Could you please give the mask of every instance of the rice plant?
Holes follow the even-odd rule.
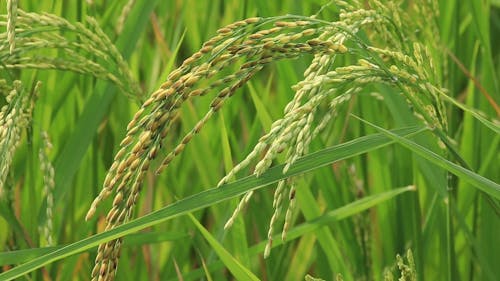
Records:
[[[489,241],[500,234],[499,205],[499,163],[498,52],[493,49],[499,16],[497,3],[446,1],[320,1],[293,3],[222,1],[115,1],[87,1],[76,4],[9,0],[0,16],[3,41],[0,45],[2,108],[0,115],[0,208],[3,248],[1,281],[25,276],[29,279],[96,280],[394,280],[393,271],[400,280],[494,280],[500,273],[494,263],[500,249]]]

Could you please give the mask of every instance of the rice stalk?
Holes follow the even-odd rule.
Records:
[[[312,17],[290,15],[270,18],[251,18],[233,23],[218,30],[218,34],[203,44],[200,50],[187,59],[167,77],[167,81],[146,100],[127,126],[127,132],[109,170],[100,193],[92,203],[86,217],[87,221],[94,215],[100,203],[114,193],[113,204],[106,217],[106,231],[131,219],[146,174],[153,160],[156,159],[181,107],[187,100],[215,93],[206,114],[198,122],[163,159],[156,171],[160,173],[181,153],[192,139],[235,92],[267,64],[283,59],[295,58],[307,54],[313,54],[314,58],[304,73],[304,80],[293,86],[294,96],[286,107],[282,118],[273,123],[270,130],[262,137],[245,159],[236,165],[218,184],[222,185],[231,180],[239,172],[250,165],[255,164],[253,173],[258,176],[266,171],[278,155],[286,151],[284,174],[298,158],[308,153],[311,142],[331,120],[338,106],[349,100],[366,86],[375,83],[385,84],[398,89],[426,125],[434,129],[440,141],[449,142],[444,132],[447,128],[445,111],[436,89],[442,89],[439,76],[429,51],[419,40],[418,36],[402,33],[406,15],[395,2],[389,7],[377,1],[369,1],[369,9],[356,2],[352,5],[344,3],[338,20],[331,22]],[[92,280],[114,280],[122,242],[122,238],[100,245],[92,274]],[[283,197],[287,186],[289,204],[281,237],[286,240],[286,233],[291,223],[295,202],[294,178],[278,183],[273,205],[275,209],[269,225],[269,240],[264,256],[268,256],[272,243],[271,239],[275,223],[282,212]],[[379,31],[379,37],[367,43],[357,35],[360,30],[374,28]],[[337,55],[348,55],[359,58],[356,64],[333,67]],[[250,191],[243,198],[226,225],[228,228],[253,195]],[[317,109],[325,106],[331,109],[325,113]],[[395,42],[393,49],[387,47],[387,42]]]

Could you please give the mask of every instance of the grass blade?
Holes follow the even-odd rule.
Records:
[[[449,161],[433,152],[404,137],[399,136],[358,117],[353,115],[354,117],[378,130],[407,148],[426,159],[456,175],[461,179],[467,182],[497,199],[500,199],[500,185],[492,181],[458,165]]]
[[[225,185],[219,188],[214,188],[194,195],[179,201],[152,213],[119,226],[113,229],[81,240],[50,253],[39,257],[0,274],[0,280],[12,280],[53,262],[75,254],[83,252],[100,244],[129,234],[179,216],[241,195],[249,191],[258,189],[288,177],[301,174],[337,161],[362,154],[393,143],[391,139],[380,134],[374,134],[358,138],[354,140],[309,154],[299,159],[290,168],[286,174],[282,173],[284,165],[280,165],[273,167],[259,177],[253,175]],[[420,127],[403,128],[395,131],[396,135],[406,136],[422,132],[427,129]]]
[[[238,280],[259,280],[253,273],[246,268],[233,257],[201,224],[197,221],[195,217],[190,214],[187,214],[191,220],[214,250],[225,265],[229,270],[236,278]]]

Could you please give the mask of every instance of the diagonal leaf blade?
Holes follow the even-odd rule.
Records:
[[[253,273],[246,268],[240,263],[226,250],[224,248],[194,217],[192,214],[187,214],[191,220],[214,250],[222,261],[230,271],[236,278],[238,280],[259,280]]]
[[[108,241],[119,238],[176,217],[201,209],[263,187],[289,177],[298,175],[338,161],[352,157],[386,146],[394,142],[391,138],[380,134],[373,134],[315,152],[298,159],[290,168],[287,173],[283,174],[283,164],[273,167],[259,177],[252,175],[222,186],[218,188],[213,188],[196,194],[176,202],[161,209],[112,229],[81,240],[20,265],[10,270],[0,274],[0,281],[15,279],[46,265],[56,261],[85,251]],[[393,134],[398,137],[413,135],[426,131],[426,128],[412,126],[407,128],[395,130]]]
[[[371,126],[387,136],[393,139],[402,145],[424,158],[456,175],[456,176],[497,199],[500,199],[500,185],[472,171],[449,161],[437,154],[404,137],[399,136],[372,123],[353,115],[354,117]]]

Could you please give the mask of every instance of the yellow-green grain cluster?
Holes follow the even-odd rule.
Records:
[[[408,249],[406,257],[408,264],[405,264],[403,257],[399,255],[397,255],[397,265],[400,272],[401,276],[398,280],[405,281],[415,281],[417,280],[417,276],[416,269],[413,257],[412,251]]]
[[[119,17],[117,21],[115,30],[117,34],[120,34],[122,32],[125,21],[131,10],[136,1],[134,0],[128,0],[126,4],[123,7]]]
[[[384,271],[384,281],[392,281],[396,280],[394,277],[394,271],[398,272],[399,276],[398,281],[417,281],[417,273],[412,251],[408,249],[406,254],[403,258],[399,253],[396,257],[396,265],[391,268],[386,268]],[[405,256],[406,258],[406,263],[405,260]]]
[[[12,54],[14,50],[15,46],[16,25],[18,1],[14,0],[7,0],[7,37],[9,45],[9,53]]]
[[[54,192],[55,183],[54,178],[54,168],[52,164],[49,159],[48,154],[52,148],[52,144],[46,131],[42,131],[42,137],[43,141],[42,146],[39,150],[39,154],[40,168],[43,174],[43,192],[45,196],[46,200],[46,223],[42,227],[42,232],[48,246],[53,246],[53,226]]]
[[[401,281],[417,281],[417,273],[412,251],[408,248],[406,256],[407,264],[405,262],[404,257],[398,254],[396,257],[396,265],[392,268],[386,268],[383,273],[383,281],[395,281],[393,271],[399,272],[400,277],[396,280]],[[306,281],[319,281],[324,279],[319,278],[315,278],[309,275],[306,275],[305,278]],[[343,281],[344,279],[340,273],[336,277],[336,281]]]
[[[52,14],[44,13],[32,13],[26,12],[21,9],[17,9],[16,16],[10,14],[6,15],[0,15],[0,25],[8,27],[6,33],[0,33],[0,59],[2,66],[8,69],[23,69],[27,68],[42,69],[57,69],[92,75],[98,78],[108,80],[117,85],[123,93],[135,99],[139,100],[142,92],[132,75],[127,64],[115,46],[101,29],[96,21],[92,17],[87,18],[87,26],[81,23],[71,23],[65,19]],[[73,37],[68,35],[72,33]]]
[[[4,96],[7,103],[0,109],[0,155],[3,155],[0,159],[0,198],[4,197],[6,190],[6,181],[15,151],[20,142],[22,130],[27,127],[31,121],[34,102],[41,84],[37,82],[37,84],[32,92],[27,91],[20,81],[15,80],[11,86],[4,80],[0,80],[0,88],[1,92]]]

